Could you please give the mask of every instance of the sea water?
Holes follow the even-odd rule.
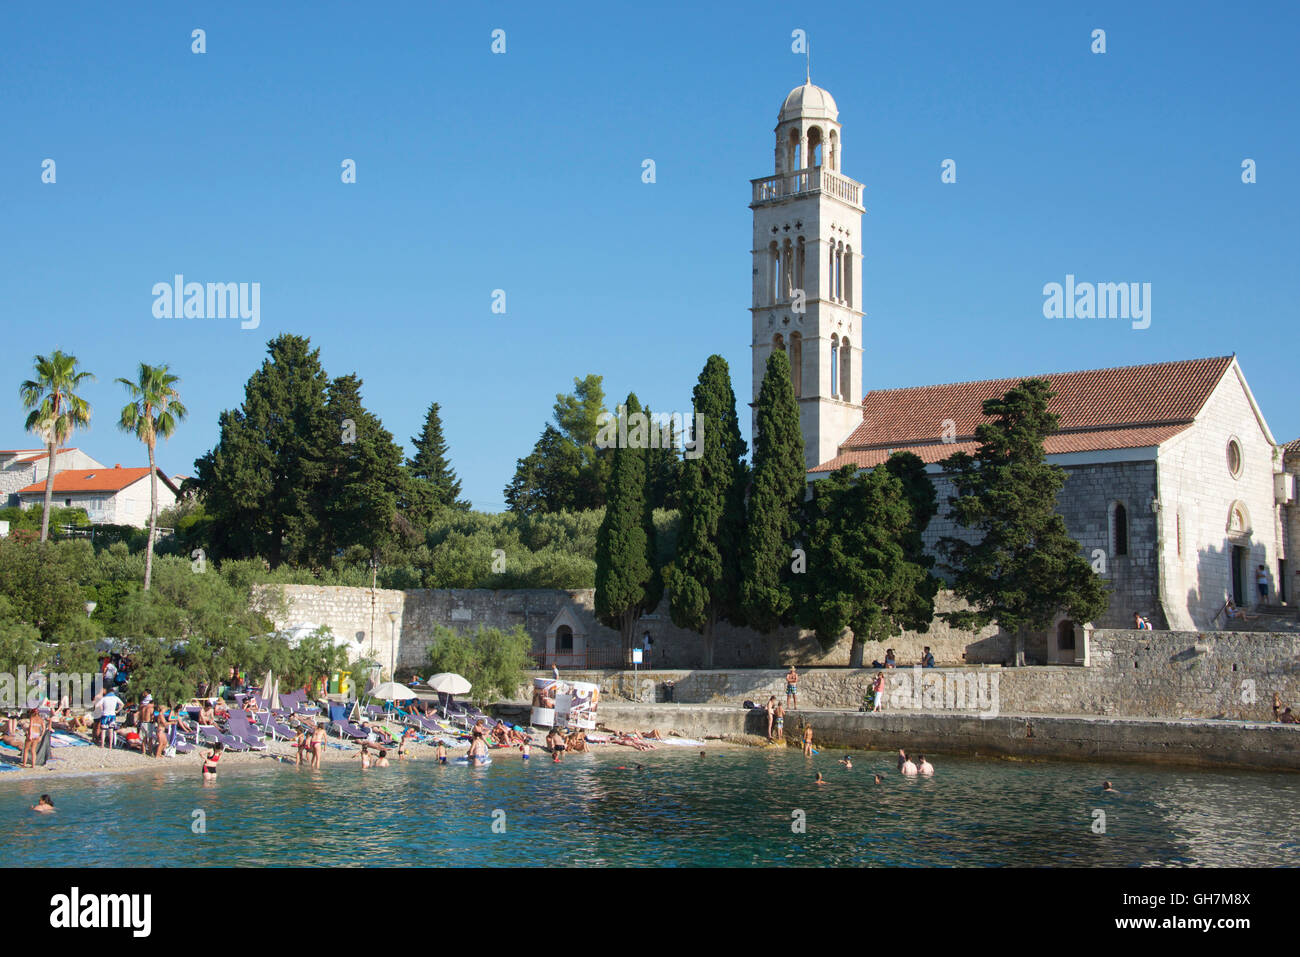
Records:
[[[1295,865],[1300,863],[1300,828],[1295,821],[1300,775],[1276,772],[1218,772],[1125,765],[1011,761],[930,756],[938,771],[931,779],[904,779],[892,754],[857,752],[851,770],[837,763],[844,752],[824,752],[807,759],[794,749],[707,750],[664,747],[649,753],[606,747],[599,754],[569,755],[558,765],[540,750],[526,763],[510,755],[485,768],[441,766],[428,757],[362,773],[356,763],[313,770],[267,761],[224,766],[215,786],[201,785],[197,765],[113,775],[57,778],[0,784],[0,866],[476,865],[765,866],[992,866]],[[58,812],[41,816],[28,809],[45,791],[51,794]],[[1101,794],[1102,780],[1111,779],[1119,794]],[[818,770],[828,783],[812,783]]]

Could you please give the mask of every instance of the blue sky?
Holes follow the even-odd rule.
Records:
[[[790,34],[802,28],[812,43],[812,79],[836,96],[844,129],[843,172],[865,184],[865,387],[884,388],[1236,353],[1278,441],[1300,436],[1296,390],[1297,74],[1292,46],[1300,21],[1295,4],[1095,3],[1082,10],[1045,4],[786,4],[96,3],[6,4],[0,14],[0,221],[3,227],[1,382],[9,382],[0,447],[28,447],[16,391],[35,354],[63,348],[99,377],[86,391],[96,418],[73,442],[106,463],[142,464],[143,450],[114,427],[125,394],[114,382],[142,361],[171,363],[192,416],[158,456],[164,471],[185,473],[216,440],[219,411],[236,406],[271,337],[286,331],[310,336],[330,375],[360,374],[367,404],[405,444],[431,401],[440,401],[454,464],[477,508],[502,509],[502,489],[575,375],[602,373],[611,400],[633,390],[656,410],[688,410],[692,384],[711,352],[727,358],[742,403],[750,394],[750,179],[772,173],[772,130],[783,98],[805,75]],[[1142,331],[1116,320],[1045,320],[1042,287],[1070,273],[1082,280],[1152,283],[1152,326]],[[195,282],[261,282],[261,327],[243,331],[236,320],[156,320],[150,288],[179,272]],[[1241,183],[1242,159],[1256,160],[1258,183]],[[940,163],[956,160],[957,184],[940,183]],[[356,160],[357,183],[340,183],[342,160]],[[1105,29],[1107,53],[1089,52],[1093,29]],[[192,29],[206,30],[207,53],[191,53]],[[491,313],[492,290],[506,290],[506,315]],[[57,183],[41,183],[43,159],[56,160]],[[640,181],[644,158],[655,159],[657,182]],[[490,52],[496,28],[506,31],[506,53]]]

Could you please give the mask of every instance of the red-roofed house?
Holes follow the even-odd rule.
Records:
[[[17,494],[18,490],[37,481],[44,482],[48,472],[48,452],[45,448],[0,450],[0,505],[19,505]],[[88,469],[103,468],[102,464],[77,448],[63,448],[56,451],[57,469]]]
[[[77,507],[85,509],[92,523],[147,526],[149,518],[151,494],[149,467],[126,468],[116,465],[111,468],[66,469],[56,473],[52,500],[56,507]],[[16,494],[23,508],[42,505],[47,482],[43,479],[18,490]],[[161,510],[174,504],[178,489],[159,469],[158,505]]]

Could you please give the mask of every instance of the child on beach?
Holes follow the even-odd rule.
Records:
[[[524,741],[520,746],[522,759],[526,761],[530,759],[531,745],[529,741]]]
[[[447,750],[444,742],[440,740],[437,746],[435,754],[439,764],[443,765],[447,764]]]
[[[368,743],[362,743],[359,755],[354,755],[354,757],[360,756],[362,770],[368,770],[371,766],[371,760],[368,749]]]
[[[398,760],[406,760],[408,756],[406,748],[408,743],[414,739],[416,735],[415,728],[408,728],[403,735],[398,750]]]

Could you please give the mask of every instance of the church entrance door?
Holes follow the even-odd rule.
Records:
[[[1240,608],[1245,606],[1245,591],[1244,587],[1247,556],[1247,549],[1241,546],[1233,545],[1232,550],[1232,563],[1231,567],[1232,583],[1232,594],[1234,603]]]

